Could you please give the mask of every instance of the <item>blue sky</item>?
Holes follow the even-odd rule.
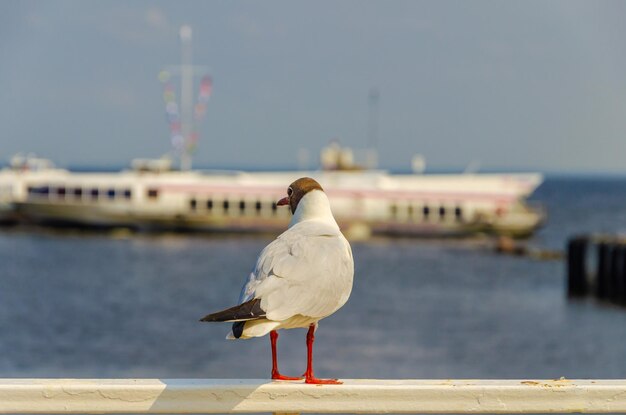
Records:
[[[476,160],[484,169],[497,169],[626,173],[626,22],[626,2],[537,1],[519,2],[483,1],[168,1],[4,1],[0,3],[0,158],[5,160],[17,152],[35,152],[62,165],[126,165],[133,157],[158,157],[171,149],[158,72],[180,60],[179,27],[188,23],[194,30],[194,63],[207,65],[215,85],[194,158],[195,165],[227,167],[296,167],[298,150],[307,148],[312,159],[331,138],[339,137],[346,146],[365,147],[367,140],[368,92],[373,86],[379,90],[379,160],[383,168],[407,168],[414,153],[424,154],[430,168],[461,168]]]

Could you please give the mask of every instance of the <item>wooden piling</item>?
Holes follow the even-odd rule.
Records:
[[[612,303],[619,304],[621,303],[621,297],[620,288],[622,276],[622,264],[623,246],[620,244],[613,244],[610,254],[608,287],[609,289],[608,294],[608,298]]]
[[[589,294],[589,289],[588,278],[586,270],[586,259],[588,242],[588,238],[585,236],[580,236],[573,238],[568,242],[567,253],[568,269],[567,292],[570,297],[580,297]]]
[[[595,289],[596,297],[601,300],[608,300],[610,288],[610,267],[612,246],[603,241],[597,245],[597,255],[598,259],[597,264],[597,269]]]
[[[612,286],[613,294],[611,298],[614,304],[626,306],[626,244],[622,243],[616,246],[616,251],[613,260]]]
[[[626,239],[622,237],[601,235],[584,235],[570,238],[568,242],[567,251],[568,255],[567,264],[567,293],[569,297],[577,297],[592,296],[600,300],[623,306],[626,306]],[[590,270],[587,264],[589,254],[595,254],[595,270]]]

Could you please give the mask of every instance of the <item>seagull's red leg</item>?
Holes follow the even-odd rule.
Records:
[[[335,379],[319,379],[314,377],[313,370],[313,346],[314,340],[315,324],[311,324],[307,333],[306,341],[307,345],[307,368],[305,374],[305,383],[312,384],[341,384],[344,383]]]
[[[277,357],[277,352],[276,347],[278,336],[278,332],[274,330],[270,332],[270,336],[272,353],[272,367],[271,378],[274,380],[301,380],[301,377],[290,377],[281,375],[278,370]]]

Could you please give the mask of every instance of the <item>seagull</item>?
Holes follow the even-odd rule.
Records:
[[[233,322],[232,330],[226,338],[233,339],[246,339],[263,336],[269,333],[272,353],[272,364],[271,379],[276,380],[303,380],[309,384],[342,384],[336,379],[319,379],[314,376],[313,365],[313,345],[319,321],[335,312],[346,303],[352,290],[354,265],[351,248],[332,215],[328,198],[318,182],[308,177],[303,177],[292,183],[287,190],[287,195],[276,203],[280,206],[289,206],[293,215],[287,230],[266,246],[260,254],[253,270],[243,285],[238,305],[206,316],[199,321],[208,322]],[[281,375],[278,369],[276,348],[279,329],[309,328],[306,336],[307,354],[307,367],[303,377],[292,377]]]

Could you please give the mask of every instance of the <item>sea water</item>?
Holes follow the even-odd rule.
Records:
[[[198,322],[203,315],[235,304],[243,280],[250,271],[260,250],[272,239],[268,236],[209,236],[178,234],[138,235],[10,229],[0,229],[0,374],[4,377],[105,377],[268,378],[270,370],[269,338],[233,341],[225,340],[229,325]],[[626,309],[585,301],[568,301],[565,295],[565,268],[562,260],[540,261],[524,257],[497,255],[480,240],[427,240],[378,238],[352,244],[356,271],[352,295],[348,303],[334,315],[320,322],[315,345],[315,368],[317,376],[349,378],[611,378],[625,377]],[[563,249],[569,235],[584,232],[626,232],[626,179],[603,178],[551,178],[540,187],[532,199],[545,205],[549,215],[547,225],[527,243],[547,249]],[[305,330],[282,331],[279,340],[279,366],[284,375],[300,375],[305,369]]]

